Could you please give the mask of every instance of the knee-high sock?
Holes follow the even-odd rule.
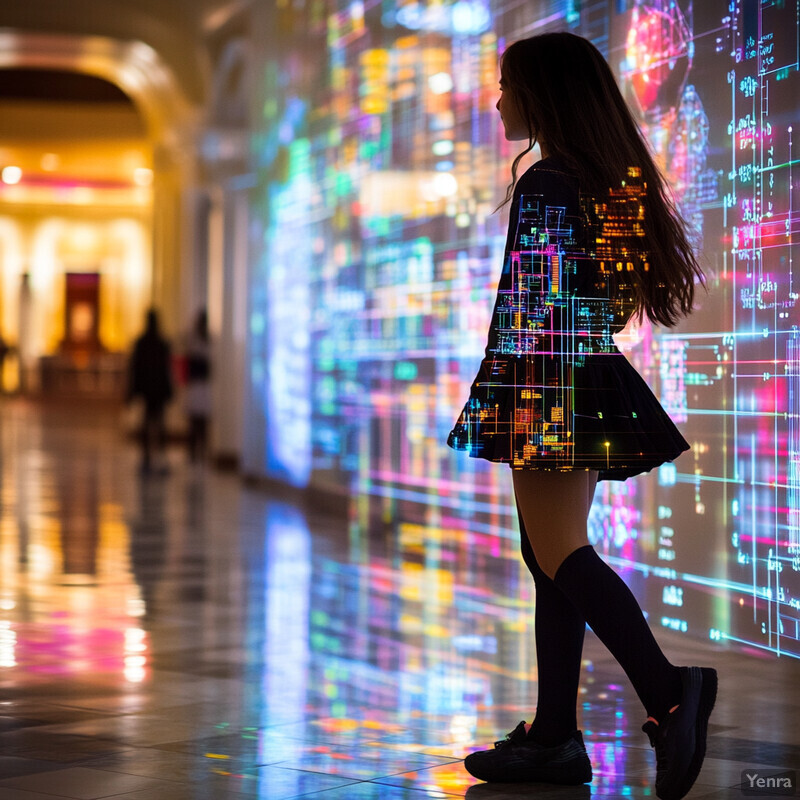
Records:
[[[591,546],[587,545],[572,552],[561,564],[554,578],[554,583],[570,600],[592,629],[624,669],[649,715],[660,721],[672,707],[680,702],[682,689],[679,670],[667,660],[656,641],[633,594],[621,578],[599,557]]]
[[[555,746],[565,741],[577,729],[576,710],[582,651],[586,623],[576,608],[541,568],[536,559],[520,515],[521,547],[523,558],[535,581],[535,634],[538,675],[538,700],[535,717],[528,735],[535,741],[546,746]]]

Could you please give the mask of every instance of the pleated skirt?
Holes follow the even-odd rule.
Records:
[[[612,352],[586,354],[573,363],[536,354],[507,357],[501,364],[485,361],[471,389],[469,398],[448,438],[448,445],[473,457],[507,463],[515,469],[574,470],[597,469],[600,480],[622,480],[650,470],[674,459],[690,447],[646,383],[622,353],[616,349]]]

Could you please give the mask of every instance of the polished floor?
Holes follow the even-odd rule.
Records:
[[[640,727],[644,715],[622,672],[590,633],[587,638],[579,719],[596,773],[591,785],[578,788],[481,785],[464,772],[461,760],[471,750],[496,740],[530,714],[535,682],[530,590],[509,541],[490,560],[430,559],[423,525],[369,524],[332,517],[242,484],[235,476],[188,465],[180,449],[169,452],[169,471],[140,477],[135,449],[118,433],[119,413],[103,407],[40,407],[18,400],[0,400],[0,800],[123,798],[127,800],[221,800],[238,798],[347,800],[449,798],[653,798],[654,756]],[[717,665],[721,692],[712,720],[707,762],[690,797],[741,798],[742,770],[800,769],[800,665],[797,660],[724,650],[661,631],[658,636],[675,662]]]

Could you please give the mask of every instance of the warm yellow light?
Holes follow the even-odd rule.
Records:
[[[146,187],[151,185],[153,181],[153,171],[148,168],[141,167],[134,169],[133,174],[134,183],[138,186],[142,187]]]
[[[48,172],[56,171],[60,166],[61,160],[59,155],[55,153],[46,153],[41,156],[40,164],[42,169]]]
[[[5,183],[9,185],[18,184],[22,177],[22,170],[19,166],[5,166],[0,174],[0,178]]]
[[[94,200],[94,190],[89,187],[80,187],[80,186],[71,190],[71,198],[73,202],[79,205],[90,205]]]
[[[69,234],[70,243],[75,250],[82,251],[87,251],[95,249],[98,245],[99,235],[97,229],[89,225],[78,225]]]

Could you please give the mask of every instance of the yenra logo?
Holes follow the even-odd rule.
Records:
[[[789,770],[758,770],[751,768],[742,771],[740,789],[744,796],[795,796],[795,788],[797,784],[797,772]]]
[[[793,788],[792,778],[788,776],[772,776],[762,777],[757,773],[752,774],[745,772],[745,776],[749,781],[750,784],[748,788],[753,789],[789,789]]]

